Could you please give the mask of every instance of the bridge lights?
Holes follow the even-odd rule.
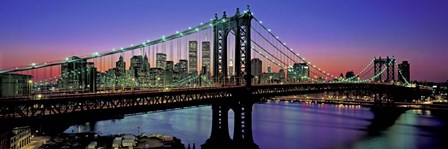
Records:
[[[268,29],[268,32],[271,32],[271,29]]]
[[[33,68],[34,67],[36,66],[36,63],[33,63],[31,64]]]
[[[260,21],[258,22],[261,24],[264,22]]]

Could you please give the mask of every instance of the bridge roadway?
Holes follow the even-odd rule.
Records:
[[[270,97],[287,95],[302,94],[325,92],[335,92],[340,91],[345,92],[352,91],[363,94],[372,94],[389,95],[390,99],[400,96],[401,99],[406,98],[411,98],[418,99],[421,95],[429,93],[429,91],[387,84],[369,83],[311,83],[307,84],[289,84],[261,85],[253,86],[249,88],[241,86],[228,86],[214,87],[192,88],[179,88],[156,90],[140,90],[136,91],[81,94],[55,95],[43,100],[32,100],[23,98],[0,100],[0,119],[10,119],[39,118],[45,116],[61,115],[82,112],[95,112],[107,110],[128,110],[132,111],[138,109],[145,111],[162,110],[212,104],[222,102],[226,102],[226,100],[249,100],[256,102]]]

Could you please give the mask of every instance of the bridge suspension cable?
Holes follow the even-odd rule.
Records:
[[[387,70],[387,67],[386,67],[379,72],[381,73],[376,74],[371,78],[363,80],[353,81],[358,83],[359,82],[363,83],[364,82],[366,82],[373,81],[377,78],[384,73],[385,70]],[[396,59],[391,59],[393,60],[389,62],[388,65],[392,64],[395,60]]]
[[[314,65],[311,65],[311,62],[306,60],[297,53],[292,50],[292,49],[287,46],[286,47],[286,43],[282,42],[279,38],[272,33],[270,29],[266,28],[267,27],[263,25],[261,21],[260,21],[255,17],[254,16],[254,20],[265,30],[276,40],[284,47],[294,55],[298,58],[302,60],[304,62],[310,65],[310,66],[318,71],[323,74],[331,78],[336,79],[338,79],[332,75],[331,75],[327,72],[319,68]],[[263,37],[265,36],[260,35]],[[266,38],[263,39],[267,40]],[[279,50],[278,48],[275,49]],[[283,51],[282,53],[284,54]]]
[[[362,73],[363,74],[367,69],[368,68],[374,63],[374,57],[369,64],[364,68],[361,70],[363,71],[361,71],[356,75],[352,77],[346,79],[343,81],[350,81],[358,77],[359,75],[360,77]],[[367,73],[370,72],[369,70]]]
[[[401,79],[405,81],[405,85],[409,85],[410,84],[406,78],[404,77],[400,68],[401,67],[397,67],[398,72],[400,75],[401,78],[403,78]]]

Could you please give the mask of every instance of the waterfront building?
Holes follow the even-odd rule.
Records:
[[[80,57],[74,56],[69,58],[68,58],[66,63],[61,64],[61,79],[58,80],[58,84],[59,88],[68,89],[88,89],[91,91],[95,91],[93,86],[96,86],[96,80],[97,70],[93,62],[87,62],[87,60],[79,58]]]
[[[6,73],[4,74],[0,74],[0,98],[3,97],[26,96],[30,94],[33,84],[32,77],[31,75],[18,74]]]

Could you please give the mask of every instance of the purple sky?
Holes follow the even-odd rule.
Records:
[[[255,16],[259,19],[291,47],[318,66],[335,75],[350,70],[358,72],[367,65],[374,56],[395,56],[399,62],[407,59],[411,65],[411,80],[443,81],[448,80],[448,59],[448,1],[444,0],[350,0],[276,1],[243,1],[239,0],[219,1],[202,0],[186,1],[156,0],[94,0],[90,1],[84,0],[69,1],[51,0],[28,1],[20,0],[1,0],[0,5],[0,69],[15,66],[29,65],[33,62],[44,62],[54,60],[59,60],[72,55],[86,55],[95,51],[104,51],[160,37],[191,26],[195,26],[212,18],[215,12],[221,15],[224,10],[233,15],[237,7],[243,9],[249,3]]]

